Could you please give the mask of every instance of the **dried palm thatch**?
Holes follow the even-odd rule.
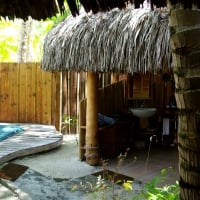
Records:
[[[53,16],[60,11],[62,12],[64,9],[64,0],[57,0],[59,1],[53,0],[1,0],[0,7],[0,16],[4,17],[8,17],[9,19],[20,18],[24,19],[25,20],[30,16],[34,19],[40,20],[49,17]]]
[[[167,0],[169,1],[165,0],[108,0],[104,1],[94,0],[80,0],[80,2],[83,6],[86,12],[91,11],[91,9],[93,13],[96,13],[100,11],[107,11],[112,9],[116,7],[120,8],[124,8],[128,5],[126,4],[134,4],[135,9],[136,8],[140,8],[141,6],[145,1],[149,3],[150,4],[151,4],[152,9],[155,5],[157,8],[166,7],[167,3],[172,4],[170,5],[175,5],[179,3],[186,9],[187,8],[191,9],[192,7],[196,8],[200,8],[200,1],[194,0]],[[76,0],[67,0],[69,5],[72,4],[76,5]],[[74,8],[69,6],[71,10],[72,12]]]
[[[133,7],[121,10],[117,9],[104,13],[98,13],[94,15],[90,15],[84,14],[74,18],[70,16],[60,23],[53,27],[46,37],[44,47],[42,66],[43,70],[60,71],[68,70],[83,71],[108,72],[126,72],[131,73],[138,72],[155,71],[166,68],[170,68],[171,64],[171,54],[169,48],[169,31],[167,15],[156,11],[152,12],[144,9],[133,9]]]

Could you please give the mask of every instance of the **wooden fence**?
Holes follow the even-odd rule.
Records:
[[[59,72],[53,73],[47,72],[40,70],[40,63],[0,63],[0,122],[25,123],[35,123],[55,125],[58,131],[61,127],[61,90],[60,92],[61,84],[61,76]]]
[[[126,84],[127,84],[125,80],[112,84],[108,85],[104,88],[99,90],[98,94],[99,96],[98,112],[104,115],[112,116],[120,114],[120,113],[126,109],[127,109],[127,97]],[[80,106],[79,104],[80,110],[79,117],[80,127],[84,127],[85,129],[86,123],[86,114],[87,98],[85,98],[80,101]]]
[[[106,115],[116,115],[122,112],[127,106],[127,94],[126,87],[127,83],[125,80],[112,84],[108,85],[103,88],[99,89],[99,105],[98,111],[103,114]]]

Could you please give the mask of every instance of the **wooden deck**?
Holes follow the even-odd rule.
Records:
[[[24,132],[17,134],[6,139],[7,140],[0,141],[0,164],[4,163],[13,159],[16,158],[23,156],[37,153],[48,150],[53,149],[61,145],[62,143],[62,138],[63,138],[62,134],[57,131],[56,130],[54,126],[47,125],[31,124],[25,124],[19,123],[21,124],[11,124],[14,125],[20,125],[24,130]],[[0,123],[4,125],[10,123]]]

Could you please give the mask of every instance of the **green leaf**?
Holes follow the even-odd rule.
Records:
[[[132,186],[132,182],[130,181],[126,181],[128,182],[124,182],[123,185],[124,189],[127,191],[132,191],[133,190]]]

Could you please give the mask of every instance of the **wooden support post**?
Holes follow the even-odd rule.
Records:
[[[61,72],[56,72],[55,75],[56,89],[55,87],[56,96],[55,94],[56,100],[55,116],[55,127],[57,131],[61,132],[62,116],[62,107],[61,109],[62,105],[61,101],[62,99],[62,86],[61,88],[62,82],[62,76]]]
[[[84,99],[80,101],[79,108],[79,156],[80,160],[85,160],[85,144],[86,128],[86,105],[87,99]]]
[[[86,118],[86,136],[85,140],[86,144],[85,148],[86,152],[85,154],[86,160],[87,163],[91,165],[95,165],[99,164],[99,144],[97,132],[98,126],[98,74],[93,72],[88,72],[87,79],[87,99]]]

